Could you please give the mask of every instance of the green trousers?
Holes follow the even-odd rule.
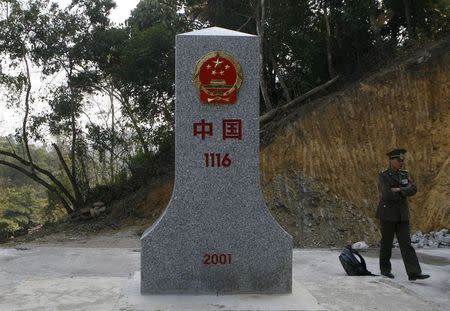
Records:
[[[409,222],[403,222],[387,221],[381,220],[381,233],[382,237],[381,239],[379,263],[381,272],[391,272],[391,265],[390,261],[392,252],[394,234],[396,235],[407,274],[409,275],[420,274],[421,270],[419,262],[415,251],[411,244],[410,235]]]

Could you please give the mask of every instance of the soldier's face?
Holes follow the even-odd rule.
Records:
[[[393,159],[391,159],[391,166],[393,170],[398,170],[402,168],[403,168],[404,164],[404,160],[403,159],[395,158]]]

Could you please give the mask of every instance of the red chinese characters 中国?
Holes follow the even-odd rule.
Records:
[[[243,135],[242,126],[242,119],[222,119],[222,140],[231,139],[235,139],[242,140]],[[200,136],[203,141],[207,136],[213,136],[213,123],[205,121],[203,118],[200,122],[193,122],[193,136],[195,137]]]

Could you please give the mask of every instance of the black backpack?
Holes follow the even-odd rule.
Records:
[[[376,276],[367,270],[366,264],[364,258],[355,250],[348,244],[343,250],[339,256],[339,259],[344,269],[349,276]],[[359,261],[355,256],[356,254],[359,258]]]

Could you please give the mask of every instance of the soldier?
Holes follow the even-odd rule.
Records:
[[[410,281],[421,279],[425,279],[431,276],[422,273],[416,253],[414,249],[411,245],[409,222],[410,217],[407,197],[415,195],[417,191],[417,188],[407,171],[403,169],[406,149],[395,149],[387,153],[390,164],[387,170],[380,172],[379,177],[378,185],[380,193],[380,201],[377,210],[376,216],[380,219],[381,229],[381,234],[380,257],[379,259],[381,274],[389,278],[395,278],[391,271],[391,265],[390,261],[394,234],[396,234],[398,240],[403,261]]]

